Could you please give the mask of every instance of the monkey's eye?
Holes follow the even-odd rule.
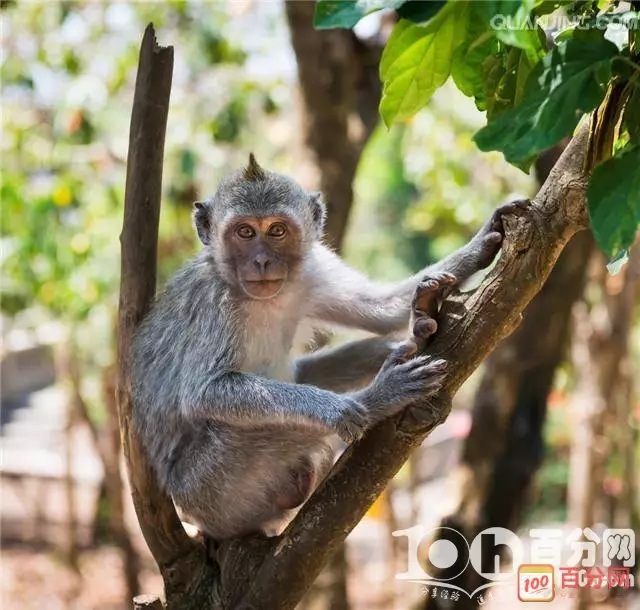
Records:
[[[256,234],[254,229],[250,225],[243,224],[236,229],[236,233],[240,238],[245,239],[252,239]]]
[[[275,223],[271,225],[268,231],[269,236],[276,238],[283,238],[287,231],[286,225],[283,223]]]

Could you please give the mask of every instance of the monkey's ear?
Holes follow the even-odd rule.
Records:
[[[243,176],[246,180],[251,181],[260,181],[265,179],[266,175],[264,171],[257,162],[253,153],[250,153],[248,166],[244,170]]]
[[[205,245],[209,245],[211,238],[211,226],[210,207],[207,201],[194,201],[193,222],[200,240]]]
[[[326,206],[322,199],[322,194],[319,192],[314,192],[309,194],[309,200],[312,212],[313,222],[320,234],[324,229],[327,213]]]

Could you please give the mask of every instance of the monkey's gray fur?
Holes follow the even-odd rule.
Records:
[[[372,338],[343,347],[320,351],[292,363],[289,356],[298,330],[319,323],[335,323],[384,335],[406,329],[413,295],[422,278],[449,271],[460,281],[491,262],[501,242],[500,214],[514,209],[500,210],[468,245],[434,266],[397,285],[376,284],[354,270],[321,243],[326,208],[317,194],[308,194],[290,178],[261,169],[252,157],[248,167],[223,180],[213,198],[196,204],[194,223],[205,248],[171,279],[138,330],[133,347],[133,420],[160,482],[184,513],[215,540],[267,529],[288,514],[274,499],[297,485],[311,471],[312,488],[327,473],[334,459],[326,438],[336,434],[348,442],[362,434],[367,427],[421,401],[440,386],[445,364],[425,357],[389,359],[380,367],[397,343],[386,337]],[[225,234],[229,223],[243,217],[285,217],[300,236],[289,256],[282,289],[271,299],[252,299],[241,289]],[[336,393],[357,387],[362,388],[351,393]]]

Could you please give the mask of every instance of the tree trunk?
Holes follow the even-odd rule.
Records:
[[[604,486],[608,463],[613,453],[616,433],[621,431],[620,415],[629,415],[632,395],[625,381],[625,370],[630,368],[629,356],[630,337],[635,309],[636,291],[640,281],[640,244],[636,244],[632,251],[630,261],[618,276],[609,276],[606,271],[604,258],[599,252],[595,258],[598,271],[595,283],[599,288],[597,299],[588,312],[586,304],[576,311],[576,333],[578,337],[574,351],[575,364],[579,374],[572,415],[574,430],[571,454],[569,500],[569,522],[581,528],[593,528],[594,524],[605,519]],[[582,588],[575,604],[578,610],[588,607],[590,599],[588,588]],[[619,527],[630,527],[630,514],[625,520]],[[609,528],[617,526],[610,519],[606,519]]]
[[[462,485],[460,503],[455,513],[446,517],[440,525],[460,532],[470,543],[479,532],[488,527],[517,529],[533,478],[541,463],[544,449],[543,431],[548,399],[557,367],[565,358],[569,342],[569,332],[572,306],[582,295],[587,265],[594,244],[590,233],[584,232],[575,236],[563,252],[544,286],[525,311],[521,326],[497,348],[486,361],[485,370],[474,400],[472,426],[461,456]],[[469,565],[460,576],[450,582],[471,592],[485,582]],[[563,149],[556,150],[541,156],[537,164],[539,180],[543,183]],[[457,604],[461,608],[477,608],[478,602],[463,595]],[[443,607],[439,597],[427,597],[425,607],[431,610]],[[443,571],[439,576],[447,577]]]
[[[313,24],[315,5],[313,0],[288,0],[285,4],[292,44],[297,60],[300,97],[299,103],[300,129],[302,145],[298,170],[305,187],[317,189],[323,193],[328,210],[326,231],[328,243],[339,252],[341,248],[353,200],[353,181],[362,149],[377,123],[377,109],[381,92],[378,74],[378,67],[382,46],[377,40],[359,41],[352,32],[345,30],[315,31]]]

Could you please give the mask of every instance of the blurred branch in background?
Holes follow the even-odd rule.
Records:
[[[327,229],[328,243],[340,251],[353,201],[353,183],[360,155],[378,120],[377,109],[381,92],[381,86],[377,75],[379,61],[384,43],[382,32],[368,40],[361,40],[352,32],[343,30],[317,31],[313,26],[315,2],[311,0],[285,1],[292,44],[297,60],[300,96],[299,104],[302,165],[296,172],[304,186],[322,191],[328,208]]]

